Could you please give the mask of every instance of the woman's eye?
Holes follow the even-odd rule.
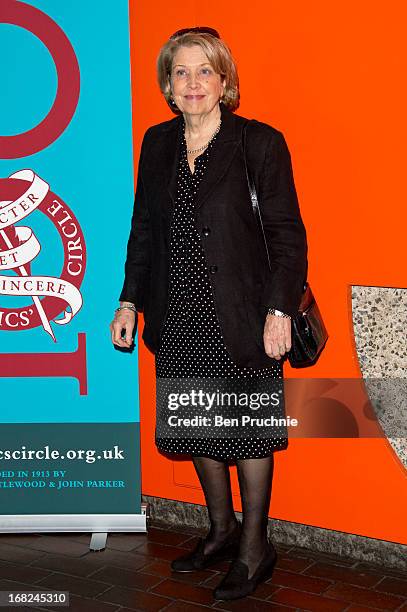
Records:
[[[207,75],[211,74],[212,72],[210,68],[203,68],[201,71],[202,74]]]
[[[181,69],[177,69],[175,74],[177,75],[175,76],[184,76],[185,74],[185,70]]]

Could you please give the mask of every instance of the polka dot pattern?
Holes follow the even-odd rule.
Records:
[[[159,348],[155,356],[156,378],[228,378],[273,379],[282,378],[282,363],[272,360],[270,367],[258,369],[247,367],[240,368],[232,360],[225,346],[216,312],[206,259],[200,235],[195,226],[195,199],[199,185],[205,172],[211,151],[216,144],[216,135],[204,151],[196,160],[193,174],[188,163],[185,136],[182,128],[179,145],[181,149],[178,171],[177,193],[171,227],[171,247],[169,305]],[[204,456],[222,460],[267,457],[276,450],[287,448],[288,441],[286,436],[274,437],[216,438],[206,437],[184,438],[158,437],[156,432],[155,442],[158,448],[166,452],[185,453],[194,456]]]

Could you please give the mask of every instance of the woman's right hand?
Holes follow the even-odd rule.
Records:
[[[129,348],[133,341],[133,332],[135,333],[137,321],[137,313],[129,309],[124,308],[116,312],[113,320],[110,324],[111,335],[113,344],[120,347]],[[125,334],[122,338],[122,330],[125,330]]]

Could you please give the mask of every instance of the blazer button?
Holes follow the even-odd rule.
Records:
[[[215,274],[217,272],[218,268],[216,265],[212,265],[209,267],[209,271],[211,274]]]
[[[203,227],[202,230],[202,232],[204,236],[208,236],[209,235],[211,230],[210,229],[209,227]]]

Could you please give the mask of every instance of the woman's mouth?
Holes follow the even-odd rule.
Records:
[[[185,98],[192,101],[195,100],[199,100],[205,97],[203,96],[205,95],[186,95]]]

